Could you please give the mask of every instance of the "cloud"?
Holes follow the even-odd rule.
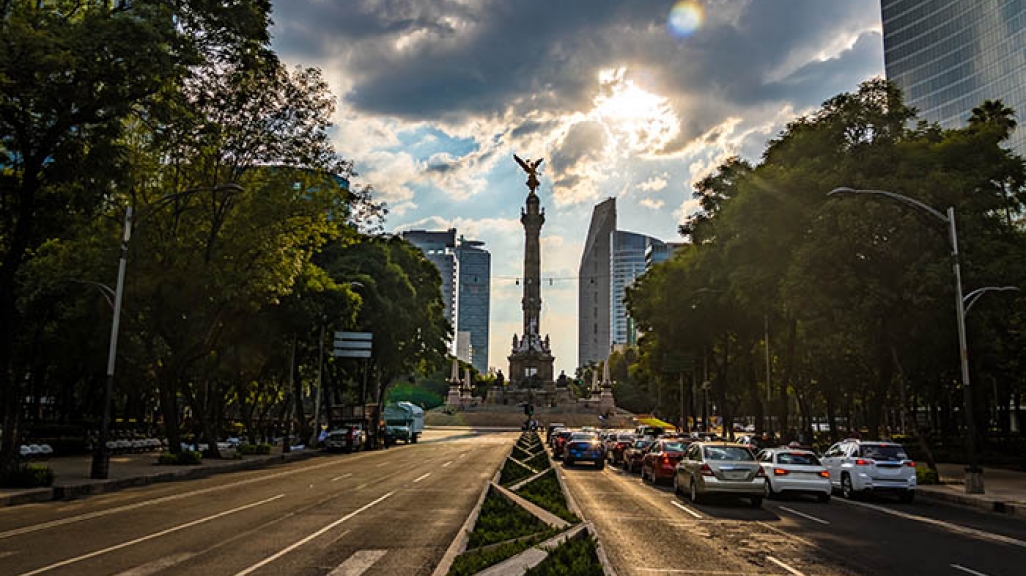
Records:
[[[665,204],[663,200],[648,198],[644,198],[639,201],[640,205],[653,210],[658,210],[662,208]]]
[[[662,190],[667,187],[666,173],[651,177],[637,186],[640,190],[650,192],[656,192]]]

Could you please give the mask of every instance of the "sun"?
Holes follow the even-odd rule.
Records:
[[[604,124],[609,132],[620,144],[636,151],[655,151],[679,133],[679,122],[669,102],[666,98],[641,87],[632,79],[628,77],[626,68],[604,70],[599,73],[600,92],[594,99],[593,116]]]

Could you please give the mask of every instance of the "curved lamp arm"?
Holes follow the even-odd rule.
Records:
[[[885,196],[906,204],[923,210],[945,223],[949,222],[949,218],[939,211],[920,201],[903,195],[892,192],[880,190],[875,190],[855,189],[848,187],[837,187],[826,194],[829,196],[840,194],[856,194],[879,195]]]
[[[981,296],[987,292],[994,291],[1021,291],[1017,286],[1005,286],[999,287],[991,286],[976,289],[964,296],[963,301],[965,307],[963,313],[968,314],[972,306],[978,301]]]

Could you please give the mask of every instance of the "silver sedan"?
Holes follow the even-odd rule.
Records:
[[[683,458],[677,466],[674,477],[674,490],[678,495],[687,492],[692,502],[698,503],[704,496],[715,494],[730,495],[748,498],[754,507],[761,506],[765,489],[765,473],[749,449],[737,444],[721,442],[697,442],[690,445]]]

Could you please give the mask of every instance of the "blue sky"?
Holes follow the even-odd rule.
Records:
[[[551,335],[557,369],[572,373],[577,363],[577,271],[593,205],[609,197],[617,197],[619,228],[677,242],[677,224],[695,208],[691,186],[732,154],[757,161],[766,143],[796,117],[815,109],[822,101],[884,71],[878,0],[516,0],[275,0],[274,46],[287,64],[320,67],[338,100],[335,135],[337,150],[357,162],[357,184],[372,184],[391,211],[385,226],[390,230],[458,228],[466,237],[484,241],[493,258],[490,365],[506,371],[510,343],[521,322],[520,308],[523,236],[518,214],[526,196],[525,176],[511,157],[545,158],[540,196],[548,218],[542,232],[542,275],[555,280],[543,285],[542,331]]]

